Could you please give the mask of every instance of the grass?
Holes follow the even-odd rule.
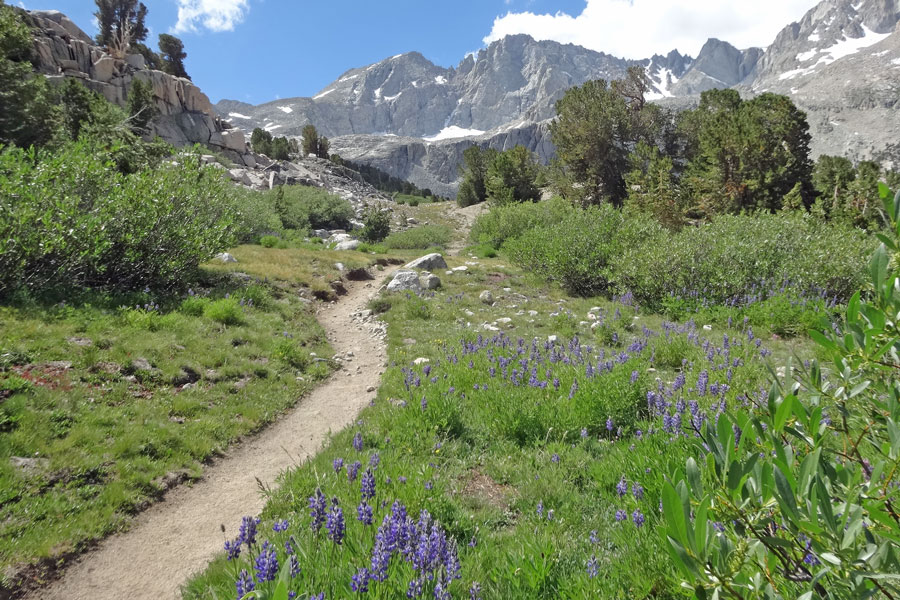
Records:
[[[215,261],[206,265],[209,270],[225,273],[244,273],[254,277],[294,285],[304,286],[327,299],[333,299],[334,293],[330,283],[341,278],[342,272],[336,267],[337,263],[343,264],[346,271],[370,267],[373,262],[359,252],[326,250],[320,244],[308,244],[303,247],[295,248],[268,248],[258,245],[242,245],[229,252],[237,259],[238,263],[223,263]]]
[[[285,540],[296,549],[302,574],[291,583],[300,598],[325,591],[327,598],[351,597],[351,578],[361,567],[369,567],[376,531],[397,500],[414,519],[426,509],[453,541],[461,563],[461,578],[450,582],[452,597],[465,597],[477,581],[485,598],[684,598],[684,593],[656,532],[662,480],[691,453],[688,439],[664,431],[661,414],[648,410],[647,393],[671,388],[682,374],[686,380],[680,394],[713,417],[722,392],[699,394],[700,380],[709,375],[709,385],[729,385],[722,398],[729,407],[738,407],[767,386],[767,360],[778,364],[792,354],[809,355],[810,343],[801,337],[786,343],[765,330],[699,322],[676,325],[628,305],[597,299],[571,299],[492,258],[444,278],[444,287],[433,296],[394,295],[370,305],[388,322],[390,362],[375,403],[361,414],[357,425],[336,435],[321,454],[284,477],[280,489],[270,492],[257,539],[273,541],[283,565]],[[236,562],[220,557],[185,587],[184,598],[229,597],[237,574],[259,551],[258,543]],[[338,546],[329,539],[325,528],[312,532],[308,499],[318,489],[338,502],[346,519],[346,539]],[[356,520],[361,481],[349,479],[346,466],[361,462],[360,475],[371,467],[376,485],[373,526]],[[415,572],[397,556],[383,581],[371,582],[370,592],[384,598],[403,597]],[[491,290],[497,302],[491,307],[478,300],[482,290]],[[271,525],[282,518],[290,523],[286,532],[273,532]],[[622,365],[614,358],[624,352],[630,356]],[[236,534],[236,524],[227,524],[229,537]]]
[[[440,248],[446,246],[451,240],[453,236],[452,230],[444,225],[423,225],[406,230],[390,234],[384,241],[382,245],[389,249],[398,250],[407,250],[416,249],[423,250],[435,247]]]
[[[146,293],[117,298],[90,292],[61,304],[45,305],[30,300],[0,306],[0,572],[3,576],[0,592],[17,588],[23,576],[40,579],[41,569],[128,524],[131,516],[156,498],[172,483],[199,476],[205,463],[237,439],[268,424],[331,371],[328,363],[310,361],[311,351],[327,357],[332,354],[310,304],[301,301],[294,287],[247,281],[220,273],[229,268],[216,266],[196,284],[190,294],[162,296]],[[337,258],[354,265],[354,256],[322,251],[312,258],[306,250],[268,250],[246,247],[235,250],[241,269],[254,275],[279,276],[295,284],[317,281]]]

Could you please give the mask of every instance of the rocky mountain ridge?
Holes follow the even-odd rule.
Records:
[[[115,59],[94,43],[92,39],[62,13],[57,11],[26,11],[27,19],[32,28],[35,69],[53,83],[72,77],[81,79],[85,86],[102,95],[112,103],[124,106],[133,80],[141,80],[150,84],[159,114],[151,123],[151,135],[156,135],[176,146],[184,146],[200,143],[218,151],[239,164],[254,166],[257,161],[248,148],[243,131],[220,118],[206,95],[189,80],[147,68],[143,56],[136,54],[129,55],[123,60]]]
[[[534,40],[524,35],[510,36],[493,43],[450,69],[435,65],[418,53],[401,54],[365,67],[351,69],[311,98],[291,98],[257,106],[222,100],[215,108],[236,126],[249,130],[259,126],[279,135],[297,135],[308,122],[332,138],[334,151],[354,160],[373,164],[396,176],[443,193],[455,192],[456,166],[463,148],[474,143],[503,150],[516,139],[546,161],[554,154],[545,125],[554,115],[554,104],[568,88],[596,78],[613,79],[621,77],[630,65],[643,65],[654,87],[648,98],[679,107],[694,105],[703,90],[734,87],[747,96],[769,91],[790,95],[808,114],[813,135],[813,154],[841,154],[857,159],[880,157],[898,135],[897,92],[900,87],[900,55],[895,52],[900,34],[892,33],[900,20],[900,0],[823,0],[800,20],[785,27],[769,47],[740,50],[725,41],[710,38],[695,59],[675,51],[640,61],[629,61],[573,45]]]

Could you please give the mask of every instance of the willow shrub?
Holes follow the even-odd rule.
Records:
[[[172,286],[212,256],[233,244],[239,217],[232,187],[215,168],[201,167],[197,156],[189,154],[133,174],[122,174],[107,152],[100,151],[87,141],[68,144],[57,152],[13,149],[0,153],[0,296],[20,287],[36,292],[84,287],[107,287],[121,289]]]
[[[863,273],[867,285],[850,299],[842,323],[826,323],[809,333],[829,360],[798,368],[792,381],[773,375],[769,398],[744,411],[723,415],[694,432],[698,460],[691,458],[663,489],[665,524],[660,531],[673,560],[697,598],[794,599],[900,597],[900,378],[900,263],[900,198],[882,188],[882,199],[893,230],[890,236],[879,235],[883,243]]]

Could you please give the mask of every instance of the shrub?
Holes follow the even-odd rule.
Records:
[[[569,203],[561,198],[557,197],[550,200],[536,203],[527,202],[493,206],[490,211],[478,217],[471,230],[470,239],[474,242],[482,244],[488,244],[499,250],[505,242],[513,239],[538,226],[548,226],[557,223],[576,209]]]
[[[382,242],[390,233],[390,217],[389,213],[375,206],[369,206],[363,214],[363,219],[364,226],[360,233],[359,237],[365,242],[372,243]]]
[[[190,296],[182,301],[179,307],[179,311],[189,316],[198,317],[202,316],[210,302],[205,298],[197,296]]]
[[[431,306],[429,304],[426,300],[417,296],[411,296],[406,303],[405,310],[406,316],[410,319],[416,319],[427,320],[431,318],[432,314]]]
[[[288,338],[284,338],[278,341],[273,352],[273,357],[283,362],[296,369],[303,371],[309,366],[311,359],[309,353],[302,348],[294,341]]]
[[[298,223],[305,222],[307,227],[313,229],[346,229],[350,227],[350,220],[355,216],[350,202],[321,189],[305,186],[283,186],[284,210],[295,218]],[[301,225],[295,229],[303,229]]]
[[[449,227],[437,225],[425,225],[400,232],[396,232],[388,236],[384,241],[384,245],[390,249],[427,249],[433,247],[443,247],[451,240],[452,233]]]
[[[121,174],[101,150],[88,141],[65,145],[57,154],[12,149],[0,154],[0,295],[19,287],[42,291],[49,288],[108,287],[131,289],[169,286],[181,282],[187,274],[235,241],[237,216],[231,187],[215,169],[201,167],[193,155],[182,155],[178,160],[130,175]]]
[[[265,235],[260,238],[259,243],[262,246],[268,248],[273,248],[277,247],[281,244],[282,240],[275,236],[271,235]]]
[[[237,300],[233,298],[225,298],[211,302],[207,305],[204,311],[204,315],[208,318],[225,325],[239,325],[243,324],[244,320],[243,308]]]
[[[370,310],[375,314],[383,314],[387,312],[392,308],[393,302],[392,298],[383,296],[379,296],[369,301],[367,305],[369,310]]]
[[[620,212],[608,205],[602,206],[573,211],[555,225],[536,227],[517,237],[507,245],[513,261],[524,268],[540,275],[548,280],[559,282],[567,292],[576,295],[589,296],[614,291],[616,271],[613,264],[626,248],[635,246],[659,227],[648,220],[632,219],[626,220]]]
[[[893,574],[900,572],[900,556],[896,551],[900,522],[896,507],[898,428],[900,421],[900,360],[897,353],[897,316],[900,312],[900,271],[888,252],[900,252],[900,193],[895,198],[882,188],[883,200],[894,229],[869,263],[867,293],[855,293],[840,324],[825,323],[812,336],[827,357],[827,364],[798,365],[793,382],[773,375],[769,395],[745,410],[722,414],[691,434],[700,460],[691,459],[663,485],[662,501],[666,524],[663,532],[672,561],[697,597],[760,598],[845,598],[890,597],[897,591]]]
[[[824,224],[811,217],[794,213],[760,214],[737,216],[720,216],[707,225],[685,229],[673,234],[658,230],[638,244],[626,247],[617,268],[619,290],[630,290],[642,306],[659,309],[667,297],[684,298],[695,306],[744,303],[774,295],[790,288],[805,297],[821,297],[845,301],[861,283],[861,266],[874,246],[873,240],[858,230]]]

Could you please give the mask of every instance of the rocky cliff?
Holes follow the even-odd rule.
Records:
[[[893,33],[900,17],[900,0],[823,0],[798,22],[786,26],[767,49],[753,48],[741,50],[724,41],[710,38],[695,59],[675,51],[640,61],[628,61],[576,46],[535,40],[523,35],[505,37],[450,68],[438,67],[416,52],[404,54],[346,72],[312,98],[294,98],[256,106],[234,101],[221,101],[216,107],[222,117],[247,130],[258,126],[280,135],[297,135],[308,122],[333,139],[333,150],[352,160],[371,163],[394,175],[443,193],[455,192],[457,164],[463,149],[472,143],[503,149],[515,139],[547,160],[553,153],[545,122],[553,117],[555,101],[569,88],[597,78],[613,79],[622,77],[630,65],[643,65],[653,85],[649,98],[677,108],[695,105],[699,94],[709,89],[735,87],[747,95],[771,91],[788,95],[810,116],[814,154],[842,154],[857,159],[885,157],[886,149],[897,148],[900,77],[900,33]]]
[[[33,31],[35,54],[35,68],[52,82],[69,77],[80,78],[88,88],[101,94],[111,102],[124,106],[131,85],[134,80],[143,80],[151,85],[159,114],[151,124],[151,133],[177,146],[199,143],[221,152],[241,164],[255,164],[255,158],[249,153],[243,132],[220,118],[206,95],[189,80],[172,76],[146,67],[143,57],[136,54],[127,56],[125,60],[116,60],[95,44],[89,37],[62,13],[55,11],[28,11],[27,16]]]

